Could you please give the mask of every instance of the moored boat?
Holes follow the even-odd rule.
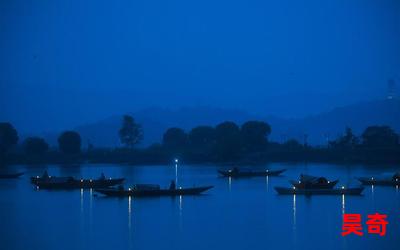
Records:
[[[300,189],[331,189],[335,187],[335,186],[339,181],[340,180],[335,180],[331,181],[324,177],[319,177],[301,174],[300,177],[299,181],[297,181],[293,180],[289,181],[295,188]]]
[[[54,177],[47,175],[46,171],[42,177],[37,176],[31,178],[31,182],[39,188],[42,189],[76,189],[101,188],[105,188],[110,187],[121,184],[126,179],[122,178],[105,178],[103,173],[100,178],[96,179],[76,179],[73,177]]]
[[[395,173],[391,175],[384,174],[384,175],[376,177],[364,177],[356,178],[364,185],[368,185],[387,186],[399,186],[400,184],[400,173],[398,172]]]
[[[394,179],[390,178],[386,179],[382,178],[366,177],[359,177],[361,178],[357,178],[363,185],[367,185],[386,186],[399,186],[400,184],[400,179],[398,178]]]
[[[144,197],[167,196],[171,196],[192,195],[198,195],[214,187],[212,186],[204,186],[188,188],[162,189],[157,185],[153,188],[146,188],[140,187],[136,184],[133,188],[123,189],[122,187],[118,188],[95,189],[96,192],[109,196],[122,197],[130,196],[135,197]]]
[[[0,174],[0,179],[14,179],[19,177],[23,175],[25,173],[21,172],[17,172],[19,173],[14,173],[8,174],[10,173],[4,173]]]
[[[290,188],[284,187],[275,187],[275,190],[281,195],[361,195],[362,192],[364,188],[362,187],[349,188],[341,187],[343,188],[327,189],[298,189],[294,187]]]
[[[218,170],[218,173],[225,177],[232,177],[236,178],[243,177],[260,177],[273,176],[277,176],[286,171],[286,169],[276,170],[255,171],[247,170],[249,171],[243,171],[236,168],[234,168],[230,170]]]

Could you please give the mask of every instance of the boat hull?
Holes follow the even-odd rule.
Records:
[[[122,184],[124,180],[124,178],[117,178],[119,179],[93,180],[71,180],[62,182],[42,181],[41,181],[34,183],[38,188],[43,189],[85,189],[104,188],[111,187],[117,185]]]
[[[198,195],[214,187],[212,186],[205,186],[203,187],[185,188],[172,190],[168,189],[150,190],[120,190],[112,188],[104,189],[95,189],[96,192],[109,196],[120,197],[125,197],[129,196],[136,197],[149,197],[166,196],[170,196],[193,195]]]
[[[397,179],[397,181],[392,179],[382,179],[364,178],[358,178],[359,181],[364,185],[368,185],[385,186],[399,186],[400,184],[400,179]]]
[[[0,179],[15,179],[23,175],[25,173],[20,172],[22,173],[7,174],[0,174]]]
[[[281,195],[361,195],[362,192],[364,188],[362,187],[353,188],[335,189],[298,189],[283,187],[275,187],[275,190]]]
[[[304,184],[303,182],[293,181],[293,180],[289,182],[297,189],[302,189],[306,188],[311,189],[333,189],[339,181],[340,180],[331,181],[328,183],[322,183]]]
[[[277,176],[287,170],[285,169],[281,169],[283,170],[271,170],[259,172],[242,172],[228,171],[218,170],[218,171],[222,176],[227,177],[239,178],[242,177],[260,177],[273,176]]]

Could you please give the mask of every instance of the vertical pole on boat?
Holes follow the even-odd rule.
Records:
[[[175,181],[177,187],[178,185],[178,163],[179,161],[176,157],[174,161],[175,161]]]

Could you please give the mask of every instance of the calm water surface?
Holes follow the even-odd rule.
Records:
[[[215,171],[219,168],[213,165],[193,166],[179,165],[177,169],[173,166],[144,166],[92,165],[88,164],[79,166],[13,166],[9,169],[26,171],[26,175],[17,180],[0,180],[0,249],[22,250],[33,249],[47,250],[54,249],[200,249],[264,249],[399,249],[400,241],[400,193],[396,187],[367,187],[364,191],[364,195],[359,197],[344,196],[280,196],[275,193],[274,186],[289,186],[288,179],[297,179],[300,173],[319,175],[341,179],[340,185],[358,185],[355,176],[373,175],[383,172],[396,171],[395,166],[383,169],[375,167],[316,164],[271,164],[265,167],[272,169],[289,168],[282,177],[239,179],[220,178]],[[42,174],[46,168],[50,175],[64,175],[88,178],[98,178],[101,172],[111,177],[127,177],[127,184],[142,183],[158,183],[166,187],[172,179],[178,178],[178,186],[211,185],[216,186],[204,195],[192,197],[132,198],[106,198],[102,196],[93,196],[93,190],[51,191],[38,190],[29,183],[29,177]],[[387,214],[389,223],[386,237],[367,234],[364,221],[364,236],[341,237],[342,213],[361,213],[365,219],[367,215],[376,212]]]

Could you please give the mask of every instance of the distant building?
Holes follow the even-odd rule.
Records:
[[[395,99],[397,98],[396,93],[396,85],[395,80],[391,79],[388,82],[388,91],[387,98],[388,100]]]

